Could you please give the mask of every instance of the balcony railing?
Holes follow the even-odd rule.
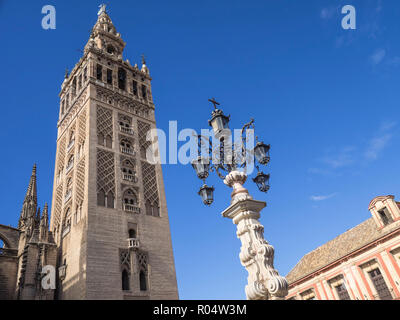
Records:
[[[59,276],[60,280],[63,281],[65,279],[66,275],[66,265],[64,265],[58,268]]]
[[[138,249],[139,247],[139,240],[136,238],[129,238],[128,241],[128,247],[131,249]]]
[[[129,204],[125,204],[123,205],[124,211],[126,211],[140,214],[140,208],[134,205]]]
[[[71,200],[72,194],[72,190],[68,190],[65,195],[64,202],[67,202],[70,198]]]
[[[127,134],[133,135],[134,133],[133,128],[130,127],[120,126],[120,131]]]
[[[123,174],[123,180],[129,181],[131,182],[135,182],[136,184],[137,180],[137,177],[135,175],[127,174]]]
[[[74,166],[74,162],[73,161],[69,163],[66,168],[66,173],[70,171],[73,167]]]
[[[69,152],[74,145],[75,143],[75,139],[71,140],[67,147],[67,152]]]
[[[121,146],[121,152],[127,154],[131,155],[135,155],[135,151],[133,149]]]

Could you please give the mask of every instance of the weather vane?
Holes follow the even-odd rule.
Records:
[[[100,10],[98,12],[99,17],[103,12],[106,12],[106,4],[100,4],[99,6]]]

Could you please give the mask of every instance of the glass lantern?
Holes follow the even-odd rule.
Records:
[[[262,172],[258,172],[257,175],[253,180],[256,184],[259,190],[266,193],[270,188],[269,182],[270,176],[269,174],[265,174]]]
[[[270,145],[267,145],[262,142],[258,142],[255,147],[254,150],[254,154],[257,161],[261,164],[266,165],[270,161],[270,157],[269,153],[270,149]]]
[[[213,202],[213,197],[214,187],[210,187],[205,184],[200,188],[200,189],[198,193],[201,197],[204,204],[208,206],[210,206]]]
[[[193,160],[191,163],[193,168],[194,168],[199,179],[203,180],[207,178],[209,174],[209,169],[210,163],[208,158],[203,157],[199,156],[198,158]]]
[[[222,110],[218,109],[215,109],[212,113],[212,117],[209,121],[209,125],[213,128],[214,134],[215,135],[216,135],[223,130],[229,128],[228,124],[230,119],[230,117],[224,115]]]

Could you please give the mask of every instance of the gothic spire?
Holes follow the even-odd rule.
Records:
[[[25,198],[24,202],[32,202],[36,204],[37,204],[37,182],[36,171],[37,169],[36,164],[34,164],[30,180]]]
[[[35,220],[37,221],[35,221],[37,226],[39,225],[41,218],[41,211],[40,206],[37,211],[36,217]]]
[[[34,164],[32,171],[31,177],[29,183],[26,194],[24,199],[23,206],[20,217],[19,226],[20,227],[25,224],[26,220],[30,217],[35,217],[35,216],[37,212],[37,185],[36,168],[36,164]]]
[[[85,47],[85,51],[86,51],[92,48],[98,49],[108,54],[116,56],[118,59],[122,59],[122,53],[125,46],[125,42],[121,39],[121,35],[117,31],[113,24],[111,19],[106,10],[106,5],[103,4],[99,6],[97,22],[92,29],[89,41],[88,42]]]
[[[39,231],[40,236],[40,240],[46,242],[48,241],[48,205],[46,202],[45,204],[40,222]]]
[[[44,208],[42,216],[41,221],[47,225],[48,223],[48,205],[46,201]]]

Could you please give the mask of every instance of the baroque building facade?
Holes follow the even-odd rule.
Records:
[[[0,281],[10,282],[9,292],[0,298],[24,298],[24,294],[14,295],[21,283],[12,277],[20,278],[23,255],[26,228],[30,228],[30,238],[38,229],[39,245],[42,232],[46,245],[43,256],[47,264],[57,266],[56,289],[45,298],[64,299],[178,299],[176,276],[161,165],[148,161],[147,151],[158,142],[148,141],[147,133],[156,127],[150,73],[143,57],[141,68],[123,59],[124,42],[117,31],[103,5],[98,14],[98,19],[92,30],[83,55],[70,73],[66,72],[60,95],[60,108],[58,124],[57,145],[51,214],[50,231],[46,227],[48,210],[46,205],[42,219],[37,212],[31,194],[25,199],[22,217],[34,222],[20,223],[18,230],[0,225],[0,237],[6,245],[2,252],[9,252],[9,268],[3,263],[4,254],[0,255]],[[37,263],[35,285],[39,289],[40,271],[43,264]],[[36,194],[36,172],[33,172],[30,187],[34,178]],[[38,295],[31,294],[25,298],[40,299]],[[37,254],[32,253],[33,260],[38,260]]]
[[[393,195],[376,197],[370,202],[369,207],[372,217],[304,256],[289,273],[286,277],[289,283],[289,293],[286,299],[297,300],[400,300],[400,202],[396,202]]]

